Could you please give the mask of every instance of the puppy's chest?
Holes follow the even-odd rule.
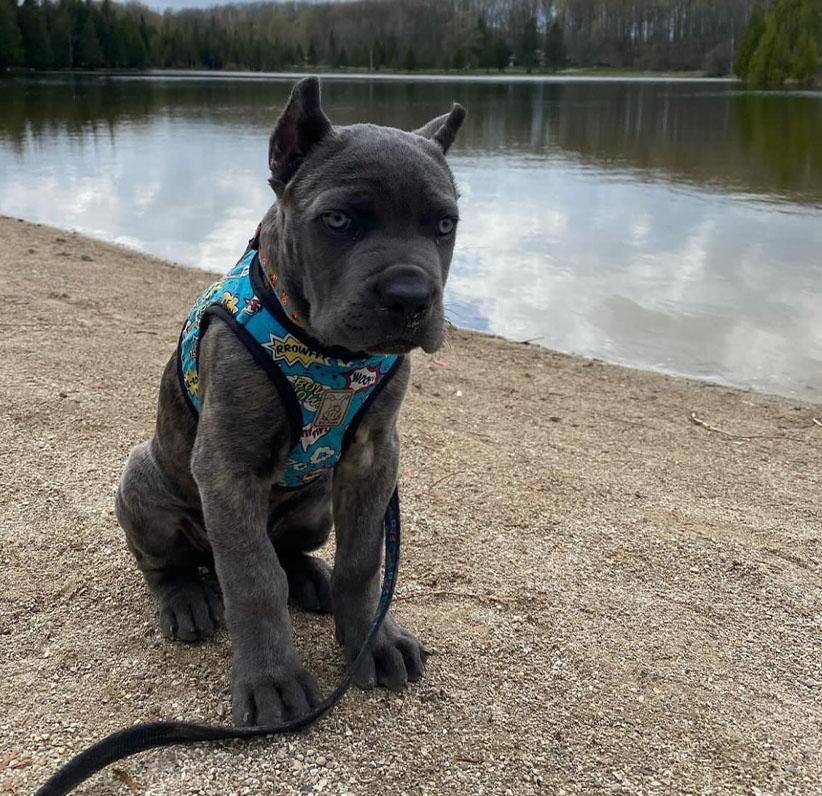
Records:
[[[288,413],[293,443],[279,486],[292,487],[303,486],[334,467],[345,449],[363,414],[398,368],[402,358],[392,355],[354,356],[337,349],[324,348],[312,341],[292,322],[275,294],[267,290],[260,274],[257,253],[252,248],[227,275],[213,284],[202,294],[189,315],[181,335],[179,352],[180,382],[189,405],[198,417],[200,409],[198,359],[200,338],[209,320],[216,315],[225,321],[272,380]]]

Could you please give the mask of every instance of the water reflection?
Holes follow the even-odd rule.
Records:
[[[757,191],[775,190],[792,198],[806,196],[808,201],[819,203],[822,196],[822,97],[811,95],[791,97],[789,102],[784,96],[763,93],[748,93],[734,98],[734,116],[740,150],[746,158],[751,183]]]
[[[487,319],[488,327],[520,340],[539,335],[544,345],[633,365],[813,398],[822,395],[822,265],[808,260],[822,249],[822,226],[815,214],[774,213],[771,209],[656,183],[638,183],[625,178],[604,180],[598,175],[556,165],[548,178],[537,170],[467,159],[454,164],[468,205],[451,291],[472,300],[471,313]],[[517,194],[517,204],[505,204],[505,195]],[[514,273],[499,263],[516,264]]]
[[[822,96],[740,94],[731,84],[650,82],[428,82],[333,80],[324,85],[328,112],[339,124],[366,119],[411,129],[444,110],[457,97],[471,112],[451,159],[461,187],[463,224],[447,303],[457,323],[616,361],[822,400],[822,223]],[[72,228],[191,265],[222,271],[230,263],[272,199],[265,172],[267,132],[293,80],[148,79],[57,76],[0,81],[0,212]]]

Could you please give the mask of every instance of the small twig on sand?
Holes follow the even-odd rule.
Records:
[[[138,788],[137,784],[130,774],[123,769],[117,768],[113,768],[112,771],[116,777],[123,782],[132,794],[138,794]]]
[[[718,433],[725,436],[732,437],[736,437],[737,435],[729,433],[716,427],[712,426],[702,419],[694,412],[692,411],[689,416],[690,420],[695,424],[704,428],[711,432]]]
[[[822,421],[818,418],[814,417],[812,418],[811,418],[813,423],[818,426],[822,427]]]
[[[539,336],[537,337],[531,338],[518,341],[516,341],[520,344],[527,345],[539,340],[543,340],[545,336]]]
[[[7,753],[0,762],[0,772],[4,771],[14,760],[20,756],[20,750],[14,750],[14,751]]]
[[[478,602],[485,603],[493,602],[498,603],[516,603],[518,598],[499,595],[481,594],[465,592],[453,590],[427,590],[425,591],[416,591],[398,595],[394,598],[397,600],[402,600],[426,597],[430,597],[443,596],[477,600]]]
[[[433,483],[427,488],[431,489],[434,488],[446,480],[452,477],[466,472],[466,471],[463,470],[459,471],[455,471],[447,474],[439,479]]]
[[[648,427],[645,423],[635,421],[608,414],[603,414],[602,417],[606,418],[614,422],[621,423],[632,426],[637,427]]]
[[[789,440],[802,443],[807,441],[792,437],[781,435],[742,435],[731,433],[717,427],[711,425],[701,418],[693,410],[689,416],[691,422],[711,432],[719,434],[728,438],[743,440],[762,439]]]

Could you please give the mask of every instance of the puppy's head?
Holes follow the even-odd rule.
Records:
[[[432,352],[441,345],[444,333],[443,290],[452,257],[458,219],[457,190],[444,157],[466,115],[459,104],[413,133],[369,124],[333,127],[321,109],[318,79],[308,77],[297,84],[272,134],[269,149],[270,182],[278,196],[276,268],[302,324],[320,343],[375,353],[403,353],[417,346]]]

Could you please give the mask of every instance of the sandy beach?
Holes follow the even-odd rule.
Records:
[[[152,751],[114,765],[76,791],[85,794],[326,794],[356,796],[444,794],[822,794],[822,407],[623,368],[456,329],[436,357],[414,353],[412,385],[402,418],[403,563],[394,613],[434,651],[424,680],[401,694],[351,691],[329,717],[296,737]],[[229,642],[224,631],[201,645],[170,644],[160,637],[155,608],[113,516],[112,495],[129,448],[152,435],[158,381],[189,307],[211,276],[59,230],[0,217],[0,270],[7,292],[0,360],[0,793],[31,794],[68,757],[108,733],[137,722],[174,718],[220,723],[228,719]],[[344,671],[330,617],[294,613],[295,643],[327,693]]]

